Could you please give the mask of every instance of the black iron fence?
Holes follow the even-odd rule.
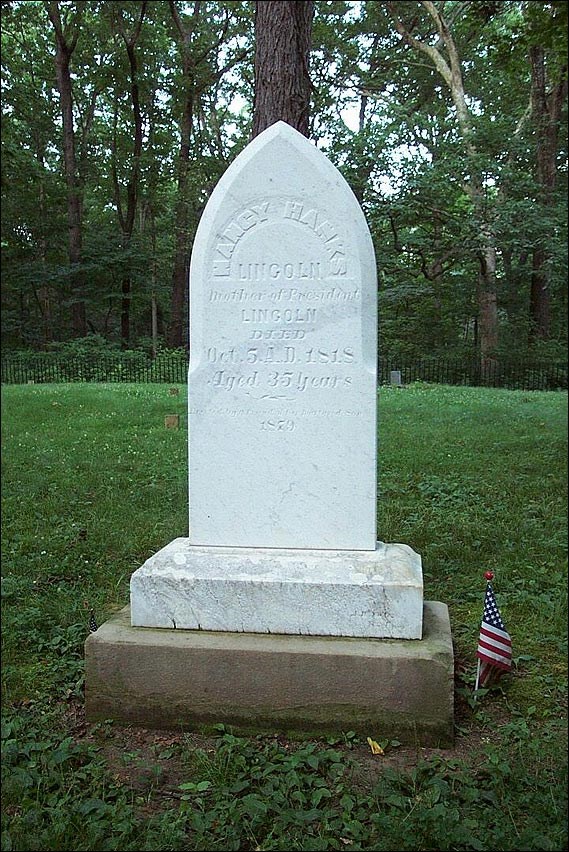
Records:
[[[89,354],[35,353],[10,353],[2,356],[1,365],[1,382],[9,384],[20,383],[110,382],[165,382],[173,384],[186,383],[188,360],[184,352],[159,354],[154,360],[143,352],[130,351],[122,353]]]
[[[517,360],[502,358],[487,359],[483,361],[480,357],[461,357],[451,358],[427,357],[411,359],[393,355],[382,355],[378,361],[378,381],[382,384],[394,384],[400,379],[402,385],[420,381],[441,384],[490,387],[525,390],[562,390],[568,388],[568,369],[566,363],[546,361]]]
[[[1,383],[11,384],[79,382],[160,382],[183,385],[187,378],[188,359],[184,352],[162,353],[153,359],[144,353],[131,351],[123,353],[92,354],[30,353],[5,353],[1,360]],[[526,390],[556,390],[567,389],[567,364],[559,362],[499,359],[487,360],[484,364],[479,357],[444,358],[438,357],[411,358],[392,354],[381,354],[378,360],[378,380],[380,384],[393,384],[399,382],[403,385],[419,381],[440,384],[493,387]]]

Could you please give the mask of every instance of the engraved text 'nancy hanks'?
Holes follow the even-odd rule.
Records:
[[[321,242],[328,260],[329,276],[345,276],[347,272],[346,251],[338,230],[321,212],[307,204],[296,200],[271,199],[257,204],[251,204],[235,216],[222,230],[215,245],[212,267],[213,275],[217,277],[228,277],[232,276],[231,261],[235,250],[245,235],[254,229],[258,230],[263,224],[271,222],[289,222],[297,224],[316,235]],[[294,263],[238,263],[237,275],[243,280],[319,279],[327,277],[318,261],[298,261]]]

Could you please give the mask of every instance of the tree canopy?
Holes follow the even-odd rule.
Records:
[[[564,356],[567,331],[567,6],[566,2],[316,2],[297,44],[306,57],[306,33],[311,38],[310,51],[298,77],[277,68],[277,88],[311,100],[301,128],[340,168],[364,208],[376,249],[379,283],[381,348],[417,354],[468,351],[491,357],[499,352]],[[118,346],[151,348],[187,346],[187,275],[193,237],[203,208],[219,177],[256,131],[254,105],[271,119],[271,92],[261,88],[259,62],[266,61],[271,2],[162,1],[130,2],[15,1],[2,3],[2,341],[7,348],[53,348],[72,338],[95,335]],[[274,113],[287,120],[285,99]]]

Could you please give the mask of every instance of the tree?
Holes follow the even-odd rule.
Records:
[[[278,120],[283,120],[308,137],[309,130],[309,114],[311,87],[309,72],[309,62],[314,4],[311,0],[300,2],[293,0],[257,0],[255,10],[255,86],[252,135],[257,135]]]
[[[456,113],[457,121],[463,141],[464,152],[468,161],[467,176],[464,184],[471,203],[478,237],[476,252],[479,264],[478,291],[480,350],[483,361],[496,352],[498,344],[498,325],[496,279],[496,241],[492,218],[489,214],[482,173],[479,164],[479,154],[474,133],[472,114],[467,99],[464,84],[463,69],[456,42],[450,28],[441,11],[433,2],[420,2],[435,24],[437,41],[434,45],[432,38],[419,38],[412,34],[416,20],[406,24],[401,17],[402,9],[390,2],[387,7],[393,19],[395,28],[406,44],[427,56],[448,88]]]
[[[63,156],[67,188],[67,205],[69,232],[68,251],[72,289],[72,302],[71,306],[73,334],[84,337],[87,333],[87,324],[84,293],[84,277],[81,269],[82,253],[82,205],[76,155],[76,147],[73,114],[73,103],[70,62],[77,45],[83,11],[80,5],[69,13],[68,19],[62,19],[60,7],[57,0],[46,3],[46,9],[55,32],[56,48],[55,60],[57,83],[60,99],[63,127]]]
[[[566,108],[566,4],[552,0],[542,3],[397,2],[390,5],[407,37],[399,33],[385,3],[325,2],[224,3],[219,0],[159,3],[6,0],[2,8],[2,334],[5,347],[50,347],[88,330],[111,342],[157,350],[161,345],[185,346],[187,267],[194,232],[210,191],[252,133],[282,118],[309,135],[340,169],[363,205],[377,251],[382,347],[415,355],[442,351],[493,351],[482,296],[489,293],[489,313],[499,328],[499,353],[564,355],[567,327]],[[484,249],[496,267],[485,281]],[[257,45],[252,44],[255,8]]]
[[[66,258],[59,253],[59,233],[66,232],[66,223],[59,214],[61,196],[54,153],[60,145],[59,135],[56,131],[57,105],[43,81],[53,76],[51,33],[43,23],[43,5],[38,5],[39,17],[30,15],[30,7],[3,8],[2,33],[3,102],[2,110],[3,154],[1,159],[2,175],[2,328],[4,340],[23,340],[27,345],[48,344],[58,331],[57,314],[63,295],[54,283],[53,266],[64,264]]]
[[[115,200],[122,236],[123,249],[128,252],[131,243],[138,201],[140,169],[143,135],[143,125],[140,98],[140,87],[138,61],[136,50],[147,5],[144,0],[135,11],[134,21],[126,23],[125,16],[130,11],[118,4],[114,9],[114,25],[124,44],[128,59],[131,104],[133,117],[132,152],[130,170],[126,190],[126,212],[123,208],[116,161],[116,132],[113,136],[113,148],[112,169]],[[124,349],[129,346],[130,336],[131,275],[127,264],[122,277],[121,294],[121,343]],[[115,116],[118,109],[118,98],[115,102]],[[135,4],[129,3],[130,9]]]
[[[195,230],[200,213],[214,184],[203,186],[190,199],[190,184],[191,168],[205,152],[199,148],[203,129],[199,123],[201,104],[206,92],[212,87],[232,68],[246,57],[247,52],[237,45],[228,50],[228,43],[232,35],[231,21],[241,22],[241,10],[226,5],[220,10],[217,4],[194,0],[189,14],[178,8],[177,0],[170,0],[170,7],[181,64],[180,90],[182,95],[179,111],[180,143],[177,172],[177,190],[175,220],[175,248],[172,279],[171,316],[167,337],[168,346],[184,347],[184,324],[191,235]],[[212,121],[215,127],[215,105],[212,111]]]
[[[531,117],[535,135],[536,176],[538,187],[536,202],[539,207],[544,221],[550,225],[552,209],[555,203],[555,192],[557,181],[557,161],[559,145],[559,135],[562,111],[567,99],[567,61],[559,63],[552,51],[546,51],[541,37],[534,37],[529,47],[529,59],[531,67]],[[550,333],[551,319],[550,315],[551,239],[549,234],[542,232],[533,248],[530,301],[530,342],[534,339],[548,340]],[[567,18],[567,4],[557,4],[554,15],[550,20],[551,24],[559,26],[561,32],[566,32]],[[543,10],[529,9],[530,25]]]

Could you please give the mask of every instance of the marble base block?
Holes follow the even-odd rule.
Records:
[[[171,628],[211,631],[404,639],[422,639],[423,595],[421,557],[407,545],[378,543],[375,551],[295,550],[193,546],[188,538],[177,538],[145,562],[131,577],[131,623],[132,627]]]

